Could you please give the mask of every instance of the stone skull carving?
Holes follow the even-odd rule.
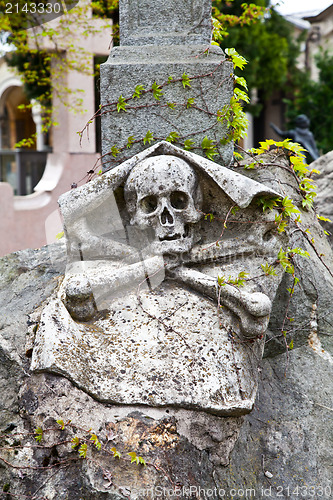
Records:
[[[154,234],[154,240],[151,245],[152,251],[157,254],[177,254],[189,251],[195,242],[194,237],[193,224],[199,221],[203,215],[200,211],[202,199],[202,195],[195,171],[183,160],[174,156],[163,155],[148,158],[137,165],[132,171],[125,185],[125,198],[128,211],[131,217],[131,224],[143,229],[153,228]]]

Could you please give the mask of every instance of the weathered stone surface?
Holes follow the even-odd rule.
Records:
[[[333,221],[333,194],[332,190],[333,180],[333,151],[331,151],[314,161],[309,167],[320,171],[320,175],[314,175],[315,183],[317,186],[317,196],[314,201],[320,215]],[[330,233],[328,237],[331,244],[333,247],[333,222],[321,221],[324,229]]]
[[[143,407],[124,407],[99,403],[60,376],[48,374],[34,374],[29,371],[29,358],[25,358],[25,338],[29,338],[26,322],[29,315],[52,293],[62,271],[61,266],[52,264],[46,249],[20,252],[1,259],[0,305],[2,314],[1,351],[4,362],[0,380],[2,390],[0,419],[1,445],[6,447],[37,443],[28,433],[37,428],[57,427],[55,419],[71,420],[74,424],[87,430],[91,428],[109,449],[114,446],[123,454],[121,460],[89,448],[88,455],[92,460],[81,459],[60,465],[55,463],[77,457],[78,453],[70,448],[70,443],[45,447],[76,436],[84,437],[84,431],[67,427],[62,431],[46,432],[40,448],[16,448],[15,452],[1,448],[0,457],[22,468],[14,469],[0,459],[0,486],[12,494],[55,500],[146,498],[172,498],[170,491],[175,488],[171,481],[185,487],[183,499],[195,495],[204,498],[244,498],[243,490],[248,489],[248,498],[293,498],[289,492],[298,487],[304,498],[330,498],[332,490],[331,438],[332,428],[332,338],[325,322],[321,321],[316,336],[308,323],[296,332],[303,340],[289,355],[288,362],[285,353],[264,359],[261,367],[260,388],[253,413],[241,418],[220,417],[182,410],[162,410]],[[129,464],[128,451],[134,451],[160,469]],[[244,418],[238,440],[230,458],[230,466],[224,465],[237,437],[241,422]],[[55,466],[45,470],[23,469],[26,465],[34,466]],[[52,250],[53,255],[61,255],[63,249],[57,244]],[[163,488],[146,494],[139,490],[150,487]],[[328,310],[320,312],[322,321]],[[199,495],[199,486],[207,491]],[[286,305],[281,296],[280,308]]]
[[[211,4],[210,0],[184,0],[180,3],[176,3],[172,0],[154,0],[153,2],[145,0],[124,0],[120,2],[119,10],[120,18],[120,45],[173,45],[210,45],[212,28],[211,21]]]
[[[124,46],[114,47],[111,51],[108,61],[101,65],[101,85],[102,105],[106,106],[102,117],[102,132],[103,162],[105,168],[113,167],[149,145],[142,142],[149,130],[156,140],[164,140],[173,132],[178,133],[181,140],[190,139],[194,141],[194,145],[200,153],[200,146],[206,135],[217,142],[223,165],[229,165],[232,160],[233,144],[219,145],[226,133],[226,127],[217,121],[217,111],[229,104],[233,93],[232,63],[226,60],[225,56],[219,47],[211,46],[207,55],[207,45],[191,46],[160,46],[149,45],[140,47]],[[125,99],[132,96],[137,85],[141,85],[148,91],[155,82],[159,85],[166,84],[169,77],[178,80],[161,88],[163,94],[159,100],[152,98],[151,93],[142,94],[140,99],[135,99],[125,111],[108,113],[111,108],[107,106],[111,103],[117,102],[121,94]],[[203,77],[191,79],[190,87],[183,88],[182,77],[184,73],[191,77]],[[115,159],[109,152],[114,145],[121,151]],[[129,137],[133,137],[135,142],[129,151],[126,147]],[[185,109],[188,99],[194,99],[195,107]],[[176,103],[175,109],[170,109],[166,103]]]
[[[278,155],[271,154],[266,156],[261,155],[259,159],[270,164],[269,168],[258,165],[255,169],[245,170],[241,167],[243,174],[280,192],[291,199],[301,212],[301,222],[288,231],[289,243],[290,248],[299,247],[309,252],[311,258],[307,259],[295,255],[293,259],[297,276],[301,282],[295,287],[294,293],[290,300],[289,290],[293,285],[293,277],[286,273],[279,286],[273,306],[270,322],[268,329],[264,355],[269,356],[283,353],[291,340],[297,348],[306,343],[312,325],[328,335],[333,335],[333,310],[331,306],[331,299],[333,292],[333,256],[329,241],[317,220],[317,216],[312,210],[308,211],[302,209],[302,197],[295,182],[295,177],[288,167],[288,163],[282,154]],[[322,341],[325,347],[328,336],[323,336]],[[282,334],[281,330],[286,331],[286,340]],[[254,160],[246,159],[243,164]],[[320,204],[317,210],[322,213]]]

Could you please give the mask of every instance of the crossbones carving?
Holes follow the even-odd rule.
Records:
[[[106,260],[100,262],[98,266],[86,266],[84,272],[85,277],[75,274],[68,275],[63,283],[62,298],[68,310],[74,319],[84,321],[90,320],[97,311],[94,299],[94,295],[102,283],[103,289],[113,290],[136,283],[144,265],[146,278],[159,271],[163,260],[167,279],[172,279],[226,306],[239,321],[240,330],[244,337],[253,338],[261,336],[267,328],[272,305],[268,295],[257,291],[248,292],[227,284],[222,287],[218,286],[217,279],[195,269],[185,262],[191,263],[191,253],[200,252],[200,233],[194,229],[203,217],[201,209],[203,197],[197,173],[192,166],[181,158],[171,155],[151,156],[136,164],[129,174],[124,186],[124,195],[131,226],[148,234],[149,243],[145,251],[144,260],[139,262],[138,253],[124,244],[117,242],[116,247],[120,263],[116,267]],[[89,246],[89,235],[84,220],[76,224],[77,238]],[[102,237],[97,239],[102,248],[106,247]],[[95,259],[102,259],[103,255],[94,255]]]

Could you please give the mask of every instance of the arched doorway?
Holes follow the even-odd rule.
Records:
[[[36,128],[29,102],[24,94],[21,83],[18,78],[12,77],[0,83],[0,181],[10,183],[16,195],[24,195],[32,193],[34,187],[39,181],[43,174],[46,162],[46,152],[36,152]],[[32,138],[29,144],[22,147],[16,147],[24,138]]]

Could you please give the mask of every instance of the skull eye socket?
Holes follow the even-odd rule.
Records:
[[[171,206],[175,209],[182,210],[186,208],[188,204],[188,195],[185,193],[181,191],[173,191],[170,196],[170,200]]]
[[[157,209],[158,201],[156,196],[152,195],[149,195],[140,200],[140,206],[144,213],[148,214],[152,213]]]

